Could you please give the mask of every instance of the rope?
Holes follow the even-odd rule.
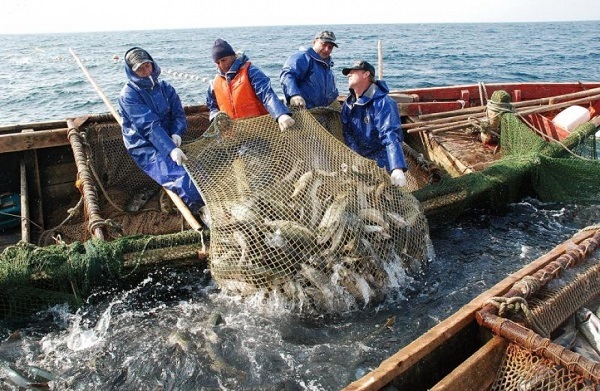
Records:
[[[42,230],[45,229],[33,221],[20,215],[10,213],[6,212],[0,212],[0,215],[4,215],[21,219],[21,220],[25,220],[29,222],[31,224]]]
[[[487,91],[483,82],[479,82],[478,85],[480,97],[480,101],[483,106],[484,102],[484,98],[485,96],[485,101],[488,101],[488,96]]]
[[[78,214],[83,202],[84,197],[82,195],[79,200],[75,206],[67,210],[68,215],[62,222],[53,228],[45,231],[41,234],[37,244],[44,245],[46,236],[51,234],[58,230],[77,214]],[[58,238],[52,237],[57,242],[63,242],[59,234]]]
[[[512,298],[498,297],[492,298],[487,300],[484,305],[491,305],[498,309],[498,316],[506,318],[509,313],[516,314],[522,313],[526,320],[528,327],[543,337],[549,338],[550,332],[542,325],[538,322],[532,314],[525,299],[517,296]]]

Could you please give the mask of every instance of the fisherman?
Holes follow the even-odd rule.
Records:
[[[356,152],[365,157],[375,160],[379,166],[387,169],[391,174],[391,185],[403,186],[407,184],[405,173],[407,168],[402,146],[403,137],[399,112],[396,102],[388,94],[389,90],[386,83],[382,80],[375,80],[375,74],[374,67],[366,61],[359,60],[352,67],[344,68],[342,72],[348,79],[349,93],[342,107],[341,116],[343,136],[346,144]]]
[[[176,91],[169,83],[158,79],[162,70],[147,51],[139,47],[133,47],[125,53],[125,70],[128,80],[121,90],[118,101],[123,120],[122,133],[126,149],[138,166],[159,184],[177,194],[193,213],[202,213],[201,209],[204,205],[204,201],[182,164],[188,158],[180,148],[183,135],[187,128],[187,122],[183,107]]]
[[[217,73],[213,81],[208,88],[206,96],[206,103],[209,109],[209,119],[212,120],[221,110],[233,119],[253,117],[269,114],[277,121],[281,130],[286,130],[293,126],[295,122],[289,110],[277,96],[271,86],[270,79],[257,67],[251,63],[245,54],[236,54],[230,44],[224,40],[219,38],[215,42],[212,48],[212,56],[217,68]]]
[[[299,51],[291,55],[286,61],[280,74],[280,80],[286,101],[290,106],[310,109],[316,107],[327,106],[337,100],[339,93],[335,82],[335,78],[332,68],[334,64],[331,58],[332,48],[337,47],[335,34],[331,31],[321,31],[313,38],[313,46],[308,49]]]

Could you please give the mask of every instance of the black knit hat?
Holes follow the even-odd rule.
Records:
[[[212,57],[215,62],[226,56],[235,55],[235,52],[231,46],[225,40],[218,38],[215,42],[212,48]]]

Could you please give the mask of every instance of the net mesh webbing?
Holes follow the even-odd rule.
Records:
[[[264,290],[282,295],[302,305],[325,309],[346,309],[349,305],[367,303],[374,298],[380,298],[392,289],[406,284],[406,277],[420,273],[431,255],[427,222],[416,200],[408,190],[392,186],[388,174],[373,161],[359,156],[325,130],[310,112],[301,109],[293,114],[297,124],[289,131],[281,132],[273,119],[268,116],[233,121],[223,114],[219,114],[201,139],[185,146],[184,150],[189,159],[185,165],[206,202],[212,218],[210,267],[212,275],[219,286],[231,292],[249,294]]]

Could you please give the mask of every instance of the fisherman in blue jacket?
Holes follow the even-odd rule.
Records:
[[[330,56],[334,47],[338,47],[334,33],[330,31],[322,31],[315,36],[312,48],[296,52],[287,59],[280,74],[280,81],[286,101],[290,106],[310,108],[328,106],[338,98],[339,94],[335,81],[335,77],[332,68],[334,64]]]
[[[121,90],[118,101],[122,118],[122,134],[127,151],[141,169],[162,186],[176,193],[190,209],[193,213],[197,213],[204,203],[197,189],[182,164],[187,158],[180,148],[182,137],[187,127],[187,121],[181,101],[175,89],[168,83],[158,79],[162,70],[146,50],[134,46],[125,53],[125,70],[128,80]]]
[[[350,92],[342,106],[341,117],[344,140],[349,147],[361,155],[376,161],[379,167],[386,168],[390,173],[392,185],[403,186],[407,184],[405,174],[407,168],[402,146],[403,139],[399,111],[396,103],[388,94],[389,90],[386,83],[380,79],[376,81],[374,67],[366,61],[357,61],[352,67],[343,69],[342,74],[348,77],[348,84]]]

